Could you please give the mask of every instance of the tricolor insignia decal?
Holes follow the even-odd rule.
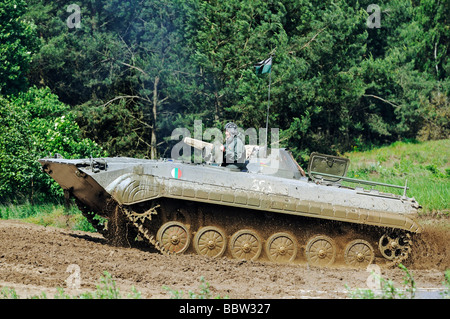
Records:
[[[173,168],[171,172],[172,177],[176,179],[177,179],[181,178],[182,174],[182,173],[181,169],[177,168]]]

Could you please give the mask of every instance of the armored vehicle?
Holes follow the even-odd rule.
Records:
[[[247,147],[247,167],[244,171],[212,163],[195,164],[171,159],[152,160],[121,157],[80,159],[47,158],[39,160],[43,168],[63,189],[67,198],[74,197],[80,209],[96,229],[114,245],[148,244],[165,254],[193,253],[214,258],[225,256],[238,259],[280,262],[305,262],[314,266],[327,266],[344,263],[353,267],[365,267],[374,262],[386,264],[402,261],[407,257],[412,247],[413,235],[420,232],[422,227],[413,219],[420,207],[415,199],[406,196],[407,187],[369,182],[346,177],[349,159],[316,153],[312,153],[306,173],[286,149],[265,150],[264,156],[252,156],[257,148]],[[382,192],[373,188],[378,185],[403,189],[403,195]],[[205,149],[209,146],[201,141],[196,147]],[[345,186],[356,182],[356,187]]]

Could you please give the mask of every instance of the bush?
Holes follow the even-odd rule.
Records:
[[[105,155],[99,146],[91,140],[82,138],[80,130],[75,120],[75,114],[71,112],[68,106],[60,102],[57,96],[51,93],[48,88],[41,89],[31,88],[26,92],[6,98],[0,96],[0,204],[28,201],[32,203],[58,199],[62,201],[63,195],[62,189],[48,176],[42,172],[40,163],[36,160],[59,153],[66,158],[96,156]]]
[[[418,134],[418,138],[422,141],[429,140],[446,139],[450,138],[450,102],[447,96],[440,92],[435,92],[429,101],[423,101],[424,106],[421,110],[422,126]]]

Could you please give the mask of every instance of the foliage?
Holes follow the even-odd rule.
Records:
[[[44,157],[59,154],[66,158],[77,157],[99,156],[104,154],[100,147],[90,140],[81,137],[80,129],[74,120],[75,116],[49,89],[38,89],[33,87],[26,92],[22,92],[8,99],[0,98],[0,161],[1,165],[0,176],[0,203],[28,200],[33,203],[57,197],[62,198],[62,191],[58,185],[42,172],[41,166],[37,160]]]
[[[7,0],[0,3],[0,99],[2,107],[26,102],[24,95],[18,97],[18,91],[26,92],[28,82],[36,87],[29,97],[44,98],[36,95],[37,87],[56,95],[65,106],[57,110],[50,122],[25,108],[9,115],[9,122],[26,124],[17,131],[4,134],[18,146],[10,153],[10,160],[39,142],[39,152],[56,152],[66,135],[77,135],[78,147],[64,148],[71,156],[83,154],[94,147],[92,141],[113,155],[154,158],[169,157],[175,141],[170,141],[171,132],[178,127],[192,128],[195,120],[202,120],[204,126],[222,128],[227,121],[234,121],[244,128],[265,128],[269,74],[255,75],[253,64],[272,55],[269,127],[280,129],[281,146],[289,148],[303,166],[312,151],[334,154],[343,153],[355,147],[380,146],[406,139],[431,140],[449,138],[450,53],[449,2],[445,1],[379,0],[381,29],[367,27],[369,0],[360,1],[276,0],[272,1],[248,0],[174,0],[119,1],[94,0],[81,3],[81,28],[70,28],[67,21],[71,13],[66,11],[72,1],[29,0]],[[30,190],[33,155],[33,151],[17,162],[26,177],[9,176],[0,185],[0,190],[7,188],[7,197],[15,193],[10,186],[20,180]],[[33,141],[20,138],[28,134],[30,118],[40,128]],[[49,105],[37,104],[44,109],[58,103],[49,98]],[[18,189],[17,197],[34,197]],[[52,135],[42,134],[46,128]]]
[[[32,60],[32,54],[38,49],[37,45],[36,28],[34,24],[26,20],[23,16],[27,9],[25,0],[4,0],[0,2],[0,94],[12,94],[26,89],[27,79],[26,79],[28,67]]]
[[[167,286],[163,286],[163,289],[169,292],[171,299],[185,299],[183,298],[192,299],[228,299],[228,296],[223,297],[219,296],[213,297],[213,296],[210,290],[210,285],[205,279],[202,275],[200,278],[200,284],[197,292],[194,292],[189,290],[188,293],[188,297],[184,297],[184,291],[180,290],[180,291],[173,289]]]
[[[91,224],[74,205],[66,208],[64,205],[45,203],[47,204],[35,204],[25,203],[20,205],[0,205],[0,219],[22,219],[23,221],[45,226],[59,227],[74,230],[78,230],[92,232],[96,232],[95,228]],[[96,216],[93,218],[101,218]]]
[[[356,151],[343,154],[351,160],[347,176],[352,178],[375,181],[397,185],[405,185],[406,179],[408,188],[407,195],[415,198],[422,207],[423,214],[440,212],[438,213],[448,216],[450,212],[448,199],[450,195],[450,175],[448,174],[450,166],[450,139],[443,140],[422,142],[414,140],[393,143],[389,146],[368,150],[363,152]],[[391,188],[377,187],[381,191],[402,195],[404,191]]]
[[[170,135],[172,119],[192,99],[184,97],[190,94],[192,78],[189,53],[185,44],[185,24],[193,10],[188,2],[181,1],[93,1],[82,5],[82,27],[78,29],[68,29],[64,19],[69,15],[63,11],[72,1],[32,1],[32,8],[27,14],[42,30],[42,48],[33,63],[31,77],[36,82],[43,83],[52,89],[65,102],[73,106],[78,112],[77,120],[86,136],[107,146],[111,154],[156,158],[161,137]],[[74,60],[79,62],[72,64]]]
[[[80,294],[72,296],[64,292],[64,289],[60,288],[57,288],[57,292],[54,296],[54,299],[121,299],[125,298],[132,299],[141,299],[141,293],[133,286],[131,289],[131,293],[128,293],[126,297],[123,297],[120,291],[112,277],[110,273],[104,270],[104,276],[100,276],[100,284],[96,288],[95,292],[84,292]],[[0,291],[0,299],[20,299],[20,297],[17,293],[14,288],[3,287]],[[44,291],[39,295],[34,295],[28,298],[30,299],[48,299],[47,295]]]
[[[443,298],[448,299],[450,299],[450,269],[448,269],[445,271],[444,278],[445,279],[444,282],[442,284],[444,285],[445,289],[442,293]]]
[[[19,299],[19,297],[16,292],[15,289],[6,287],[3,287],[0,291],[0,299]]]
[[[433,140],[450,138],[450,102],[447,96],[440,92],[434,92],[430,100],[423,101],[423,106],[420,110],[422,122],[422,125],[417,135],[419,140]]]
[[[104,270],[104,276],[100,276],[100,285],[97,285],[97,290],[93,293],[85,293],[81,295],[81,299],[120,299],[121,297],[120,291],[116,285],[116,282],[112,278],[111,274]]]
[[[443,108],[435,100],[436,96],[447,96],[449,91],[448,71],[448,8],[442,2],[381,1],[381,29],[371,29],[366,26],[368,1],[359,2],[340,0],[332,3],[312,0],[250,1],[246,0],[212,1],[92,1],[82,5],[82,28],[69,30],[65,22],[68,15],[64,10],[70,1],[55,2],[33,0],[26,16],[38,26],[41,36],[41,48],[33,61],[30,77],[35,84],[44,83],[64,101],[79,110],[77,120],[84,134],[104,146],[114,154],[156,157],[155,151],[166,156],[171,145],[168,138],[175,127],[192,127],[194,119],[201,119],[206,126],[220,128],[231,119],[244,127],[265,127],[268,76],[255,76],[253,64],[274,53],[272,72],[270,126],[280,128],[283,145],[293,150],[295,156],[306,162],[311,151],[334,153],[350,150],[355,138],[366,144],[385,144],[404,138],[415,138],[420,130],[424,139],[448,137],[448,123],[440,121],[434,110]],[[430,121],[441,129],[437,135],[426,134],[421,128],[431,126]]]

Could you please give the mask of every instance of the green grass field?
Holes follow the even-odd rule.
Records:
[[[0,205],[0,219],[20,219],[24,221],[45,226],[50,226],[75,230],[89,231],[94,232],[95,230],[85,217],[81,213],[75,205],[67,209],[64,205],[50,204],[44,204],[34,205],[27,203],[29,204],[15,205]]]
[[[422,142],[397,142],[392,145],[363,152],[351,152],[343,155],[351,160],[347,177],[399,185],[405,185],[406,179],[409,188],[407,195],[415,198],[423,208],[421,214],[436,214],[449,216],[450,212],[450,139]],[[402,194],[402,190],[380,187],[381,191]]]

